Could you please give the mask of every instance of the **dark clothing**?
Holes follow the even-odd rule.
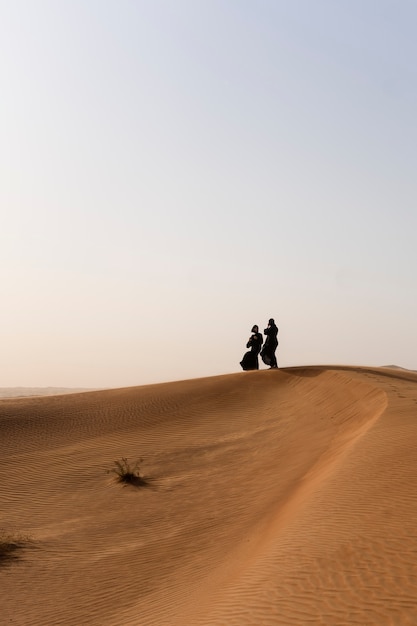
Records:
[[[240,364],[243,370],[255,370],[259,369],[258,355],[261,349],[263,341],[262,333],[256,332],[258,333],[253,333],[249,339],[246,346],[251,351],[246,352]]]
[[[250,370],[255,370],[259,369],[259,364],[258,357],[254,352],[250,351],[249,351],[244,354],[244,355],[240,364],[243,370],[247,371]]]
[[[256,355],[258,355],[261,349],[263,342],[263,338],[261,333],[257,332],[253,334],[252,334],[247,343],[246,347],[251,349],[251,351],[256,353]]]
[[[277,348],[278,344],[277,333],[278,335],[278,329],[274,322],[273,324],[268,324],[268,327],[263,331],[266,336],[266,340],[261,353],[261,357],[264,363],[268,365],[272,368],[278,367],[275,352]]]

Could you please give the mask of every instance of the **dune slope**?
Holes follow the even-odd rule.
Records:
[[[416,625],[417,619],[417,499],[413,490],[417,475],[417,374],[387,369],[311,367],[253,372],[140,387],[49,397],[0,400],[0,528],[30,535],[34,540],[12,560],[0,560],[1,624],[38,625],[162,626],[279,625]],[[142,471],[150,479],[147,487],[121,486],[108,471],[123,456],[132,461],[143,458]]]

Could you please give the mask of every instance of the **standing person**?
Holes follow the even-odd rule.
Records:
[[[275,352],[278,345],[278,341],[277,337],[278,333],[278,328],[275,323],[273,318],[269,319],[267,328],[264,329],[264,333],[266,337],[265,343],[261,353],[261,357],[264,363],[270,365],[270,369],[278,367]]]
[[[263,338],[261,334],[257,325],[254,325],[251,330],[252,335],[250,337],[246,345],[246,347],[251,351],[246,352],[240,364],[243,370],[255,370],[259,369],[258,355],[261,349],[263,342]]]

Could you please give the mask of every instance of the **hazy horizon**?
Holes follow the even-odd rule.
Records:
[[[151,2],[20,0],[1,4],[0,117],[2,141],[0,146],[2,227],[0,231],[2,302],[0,387],[120,387],[236,372],[253,324],[263,329],[273,316],[279,328],[278,365],[326,364],[383,366],[389,364],[417,370],[417,296],[414,284],[417,261],[416,107],[417,103],[416,36],[417,5],[409,0],[317,2],[187,0]]]

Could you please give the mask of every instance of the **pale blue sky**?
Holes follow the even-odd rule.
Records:
[[[399,365],[417,370],[417,287],[417,179],[417,4],[412,0],[137,0],[0,0],[0,128],[1,202],[0,263],[2,298],[0,334],[0,386],[126,386],[238,371],[252,323],[263,328],[272,315],[280,328],[279,365],[318,364]]]

